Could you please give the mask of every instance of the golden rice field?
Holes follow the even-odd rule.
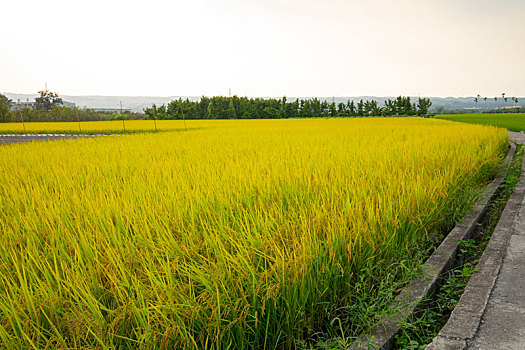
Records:
[[[161,120],[157,121],[151,120],[129,120],[123,121],[116,120],[114,121],[103,121],[73,122],[44,122],[20,123],[0,123],[0,134],[5,134],[14,133],[18,134],[31,133],[90,133],[94,134],[99,133],[127,133],[141,131],[173,131],[204,127],[208,124],[204,121],[197,121],[185,122],[181,120]]]
[[[381,118],[365,119],[216,121],[188,122],[189,132],[168,132],[0,146],[0,338],[5,349],[156,348],[162,349],[293,348],[309,343],[317,335],[354,337],[374,321],[370,313],[382,311],[370,296],[380,296],[388,281],[399,282],[410,263],[428,249],[437,233],[452,224],[477,192],[497,173],[508,143],[505,129],[418,118]]]

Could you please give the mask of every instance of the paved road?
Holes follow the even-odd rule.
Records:
[[[525,133],[523,132],[516,132],[508,131],[508,133],[511,139],[517,142],[521,143],[525,143]]]

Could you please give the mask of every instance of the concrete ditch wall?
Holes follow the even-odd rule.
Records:
[[[525,349],[525,182],[525,158],[521,165],[522,171],[519,183],[508,201],[486,248],[458,303],[451,314],[448,321],[431,343],[426,349],[432,350],[449,349]],[[525,142],[525,134],[509,133],[513,140],[520,143]]]

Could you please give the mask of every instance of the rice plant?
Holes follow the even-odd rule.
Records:
[[[293,348],[327,329],[336,316],[345,314],[344,331],[346,337],[357,336],[372,320],[367,317],[371,306],[360,302],[362,296],[374,295],[380,286],[400,278],[392,269],[429,246],[432,233],[444,228],[497,172],[508,142],[504,129],[417,118],[366,119],[215,121],[188,121],[188,132],[168,132],[0,146],[0,338],[5,348],[162,348],[166,349]]]

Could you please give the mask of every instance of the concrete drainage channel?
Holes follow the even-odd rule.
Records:
[[[445,273],[456,267],[458,254],[461,246],[461,242],[472,238],[488,212],[490,203],[498,197],[498,189],[502,184],[506,176],[506,173],[497,177],[490,183],[481,199],[477,202],[472,210],[453,228],[433,254],[428,258],[423,267],[423,277],[413,281],[403,289],[390,308],[401,311],[394,317],[386,319],[373,328],[367,335],[351,345],[349,349],[390,349],[394,347],[395,336],[400,332],[403,325],[416,317],[420,311],[424,309],[433,292],[438,288]],[[475,294],[468,293],[469,280],[464,296],[468,295],[472,304],[467,304],[463,307],[464,313],[455,310],[461,310],[462,297],[446,325],[428,348],[433,349],[464,349],[466,346],[458,346],[457,339],[464,337],[466,333],[458,334],[457,329],[477,331],[488,297],[479,291]],[[517,187],[515,192],[510,198],[499,222],[505,221],[503,225],[507,224],[506,212],[515,212],[515,195],[519,197],[521,189]],[[512,144],[504,163],[504,169],[510,165],[516,154],[516,146]],[[489,275],[494,281],[494,270],[486,273],[474,275],[470,279],[486,279]],[[491,251],[492,237],[486,251]],[[479,264],[483,263],[485,256],[485,252]],[[500,257],[491,256],[487,259],[492,259]],[[448,328],[452,333],[446,333]],[[501,249],[501,242],[497,249]],[[487,281],[489,285],[494,282]],[[473,312],[469,311],[474,306]],[[465,339],[461,344],[466,344]],[[522,192],[520,198],[524,197]]]
[[[65,139],[90,138],[95,137],[105,137],[118,135],[120,134],[0,134],[0,145],[12,144],[28,142],[39,141],[47,141]]]

